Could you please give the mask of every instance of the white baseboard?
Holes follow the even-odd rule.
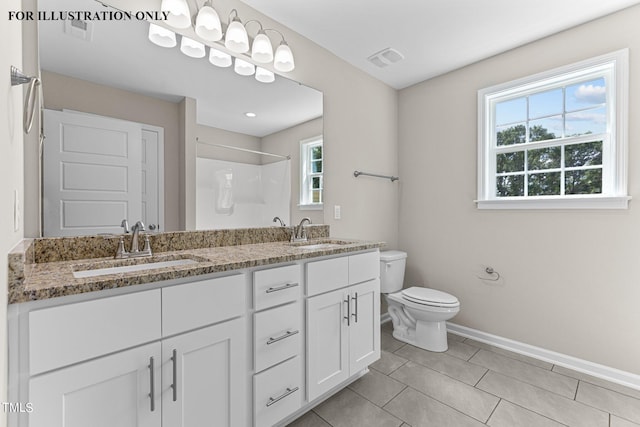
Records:
[[[524,343],[487,333],[481,331],[447,322],[447,328],[448,332],[520,354],[554,364],[634,389],[640,390],[640,375],[635,374],[556,352]]]
[[[640,390],[640,375],[638,375],[610,367],[556,352],[498,336],[449,322],[447,322],[447,329],[450,333],[498,347],[507,350],[570,369],[605,380],[628,387],[633,389]],[[381,324],[392,321],[388,313],[381,314]]]

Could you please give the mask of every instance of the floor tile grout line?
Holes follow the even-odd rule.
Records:
[[[532,356],[528,356],[517,353],[510,350],[502,349],[499,347],[494,346],[490,344],[482,343],[488,346],[499,349],[509,354],[506,354],[493,350],[490,348],[478,347],[472,344],[467,344],[469,345],[478,348],[478,350],[483,350],[491,352],[520,362],[525,363],[532,366],[537,367],[546,371],[552,372],[553,364],[551,368],[547,369],[522,359],[508,355],[511,354],[515,355],[528,358],[542,362],[550,363]],[[465,344],[468,339],[473,342],[479,342],[466,337]]]
[[[559,424],[563,426],[570,427],[569,425],[548,416],[540,413],[536,411],[516,403],[512,402],[507,399],[501,399],[509,403],[522,409],[533,413],[539,416],[552,421]]]
[[[482,424],[489,425],[487,424],[497,409],[500,404],[504,399],[499,397],[498,398],[498,402],[493,409],[489,415],[489,416],[485,422]]]
[[[491,369],[485,368],[486,370],[483,374],[473,386],[475,388],[477,388],[477,386],[487,374],[490,370]],[[478,390],[482,390],[480,389],[478,388]],[[483,389],[482,391],[484,391]]]
[[[319,418],[328,424],[332,427],[336,427],[334,425],[327,420],[322,417],[319,413],[315,411],[315,407],[310,410],[315,413]]]
[[[435,369],[422,363],[415,361],[411,359],[407,359],[407,360],[408,361],[403,364],[404,367],[409,361],[413,363],[436,373],[444,376],[450,379],[461,383],[467,385],[471,387],[475,387],[475,385],[467,383],[444,372]],[[478,365],[474,365],[482,368],[488,371],[489,369]],[[395,373],[398,369],[402,368],[400,367],[394,371]],[[482,376],[486,375],[486,371]],[[391,375],[390,373],[389,376]]]

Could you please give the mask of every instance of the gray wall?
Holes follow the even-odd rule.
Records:
[[[450,292],[461,300],[461,311],[453,321],[462,325],[634,373],[640,375],[640,271],[638,264],[640,249],[640,207],[635,199],[626,211],[480,211],[476,209],[477,93],[479,89],[627,47],[630,51],[629,193],[635,198],[640,197],[640,123],[637,119],[640,105],[640,6],[620,12],[399,91],[399,151],[401,183],[399,246],[408,252],[408,267],[405,285],[421,284]],[[503,277],[500,282],[485,282],[477,279],[485,265],[493,266]]]

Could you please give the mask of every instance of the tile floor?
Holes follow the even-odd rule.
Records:
[[[569,426],[584,427],[640,427],[640,391],[624,387],[557,366],[454,335],[449,335],[449,350],[444,353],[431,353],[396,340],[391,336],[391,323],[382,325],[381,343],[383,357],[372,365],[369,373],[289,425],[293,427],[464,427],[468,426],[521,427]]]

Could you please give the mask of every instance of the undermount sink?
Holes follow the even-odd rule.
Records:
[[[196,257],[177,257],[158,257],[118,260],[104,261],[91,264],[80,264],[73,266],[73,276],[76,278],[87,278],[114,274],[153,270],[156,269],[197,264],[203,260]]]
[[[293,242],[288,245],[298,248],[298,249],[311,250],[333,249],[341,246],[353,243],[353,242],[341,240],[327,240],[323,241],[313,240],[309,240],[311,241]]]

